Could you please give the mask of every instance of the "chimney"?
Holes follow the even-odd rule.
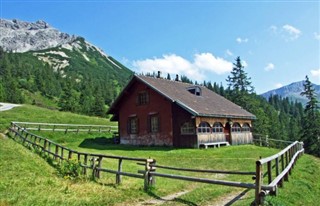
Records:
[[[157,78],[161,78],[161,71],[158,71],[158,73]]]
[[[175,81],[179,81],[179,75],[177,73],[176,76]]]

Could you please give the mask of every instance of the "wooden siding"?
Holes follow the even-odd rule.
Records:
[[[227,142],[226,137],[224,133],[198,133],[198,140],[199,144],[203,143],[207,143],[222,142]]]
[[[173,142],[173,146],[178,147],[187,147],[196,148],[197,146],[197,137],[196,133],[186,135],[181,134],[181,127],[185,122],[192,121],[195,126],[195,119],[187,112],[177,105],[172,103],[173,126],[173,138],[174,136]],[[196,128],[195,127],[195,132],[196,132]]]
[[[232,136],[231,139],[231,144],[234,145],[245,144],[249,144],[253,142],[253,137],[251,132],[242,132],[238,133],[232,133],[231,136]]]
[[[120,142],[121,144],[142,145],[164,145],[173,146],[172,122],[171,102],[160,95],[153,90],[149,88],[145,85],[139,82],[135,82],[122,100],[118,109],[119,113],[119,130]],[[148,123],[149,116],[155,114],[159,115],[159,125],[160,129],[158,133],[153,133],[149,132]],[[138,119],[138,134],[128,134],[127,125],[128,117],[136,116]],[[136,100],[138,93],[144,91],[148,92],[149,98],[149,103],[144,105],[138,105]]]

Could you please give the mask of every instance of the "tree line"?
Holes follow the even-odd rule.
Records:
[[[108,71],[101,73],[101,71],[83,70],[80,75],[75,68],[80,67],[79,61],[74,61],[74,65],[70,70],[65,73],[61,71],[55,71],[51,66],[40,61],[30,53],[16,54],[4,52],[0,47],[0,101],[16,103],[32,102],[32,104],[40,105],[37,99],[32,99],[28,94],[37,94],[46,98],[53,102],[61,110],[90,115],[105,117],[107,108],[117,96],[127,81],[127,78],[116,79],[114,75],[108,74]],[[202,83],[194,82],[186,76],[181,76],[180,81],[188,83],[202,85],[239,105],[256,116],[257,118],[253,123],[253,133],[266,136],[267,135],[271,138],[293,141],[296,140],[302,140],[305,144],[305,148],[308,153],[320,156],[320,123],[319,104],[317,101],[313,87],[308,77],[305,78],[304,91],[300,94],[307,97],[308,101],[305,107],[300,103],[291,101],[287,98],[283,98],[279,96],[270,96],[268,100],[256,94],[250,78],[245,71],[239,56],[233,65],[233,69],[226,80],[229,85],[225,88],[222,84],[212,83],[206,80]],[[152,74],[148,73],[147,76],[156,76],[155,72]],[[170,74],[168,74],[167,79],[171,80]]]
[[[320,157],[320,119],[319,102],[317,101],[315,91],[307,75],[304,85],[304,91],[300,94],[307,97],[308,101],[306,106],[303,107],[302,103],[295,101],[295,102],[277,95],[271,95],[267,100],[261,96],[256,94],[252,83],[251,79],[245,71],[239,56],[233,64],[233,68],[226,81],[229,85],[225,88],[222,84],[212,83],[209,81],[205,81],[202,83],[194,82],[186,76],[182,76],[180,81],[193,84],[204,86],[211,90],[235,103],[256,116],[256,120],[253,121],[253,131],[254,135],[258,135],[267,136],[271,138],[290,141],[304,141],[306,152]],[[168,74],[167,79],[171,79],[170,75]],[[150,76],[155,76],[155,74],[147,74]]]
[[[74,68],[78,68],[79,71],[84,68],[80,68],[79,61],[72,61],[75,63],[71,67],[64,70],[55,70],[48,64],[44,63],[36,58],[31,52],[23,53],[12,53],[4,52],[0,47],[0,101],[4,102],[19,103],[31,103],[40,106],[47,107],[46,103],[49,102],[54,105],[54,109],[58,108],[59,110],[72,112],[95,116],[106,117],[107,106],[117,97],[122,87],[126,82],[127,78],[117,78],[115,74],[111,74],[107,69],[85,68],[87,70],[80,73]],[[43,97],[49,101],[43,102],[39,96]]]

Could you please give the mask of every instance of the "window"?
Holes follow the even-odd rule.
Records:
[[[201,88],[197,86],[194,86],[187,88],[188,91],[193,94],[197,96],[201,96]]]
[[[137,134],[138,132],[138,118],[136,117],[129,117],[128,122],[128,129],[127,127],[128,131],[128,134]]]
[[[150,132],[155,133],[159,132],[159,116],[157,115],[152,115],[152,117],[151,115],[149,119],[150,123]]]
[[[198,133],[210,133],[211,131],[211,129],[209,123],[205,122],[201,122],[199,125],[198,129]]]
[[[237,123],[233,123],[232,128],[232,132],[241,132],[241,128],[239,123],[235,122]]]
[[[244,123],[242,127],[242,131],[245,132],[250,132],[250,127],[248,123]]]
[[[181,129],[181,134],[184,135],[188,135],[193,134],[195,133],[195,129],[194,124],[190,121],[191,122],[186,122],[182,125],[180,129]]]
[[[215,122],[213,126],[212,131],[214,133],[222,133],[223,131],[223,127],[221,123],[219,122]]]
[[[140,105],[145,105],[149,103],[149,96],[147,92],[145,91],[141,92],[139,92],[137,98],[137,104]]]

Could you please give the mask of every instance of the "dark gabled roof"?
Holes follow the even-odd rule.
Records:
[[[157,92],[171,101],[175,103],[190,113],[195,116],[217,117],[236,118],[251,119],[255,119],[255,116],[230,101],[206,88],[202,86],[197,86],[185,83],[178,81],[173,81],[165,79],[149,77],[145,76],[135,75],[111,107],[108,113],[115,113],[115,107],[122,97],[124,92],[132,85],[134,81],[139,81],[145,84]],[[201,90],[201,95],[199,96],[195,95],[187,90],[193,87],[199,87]]]

